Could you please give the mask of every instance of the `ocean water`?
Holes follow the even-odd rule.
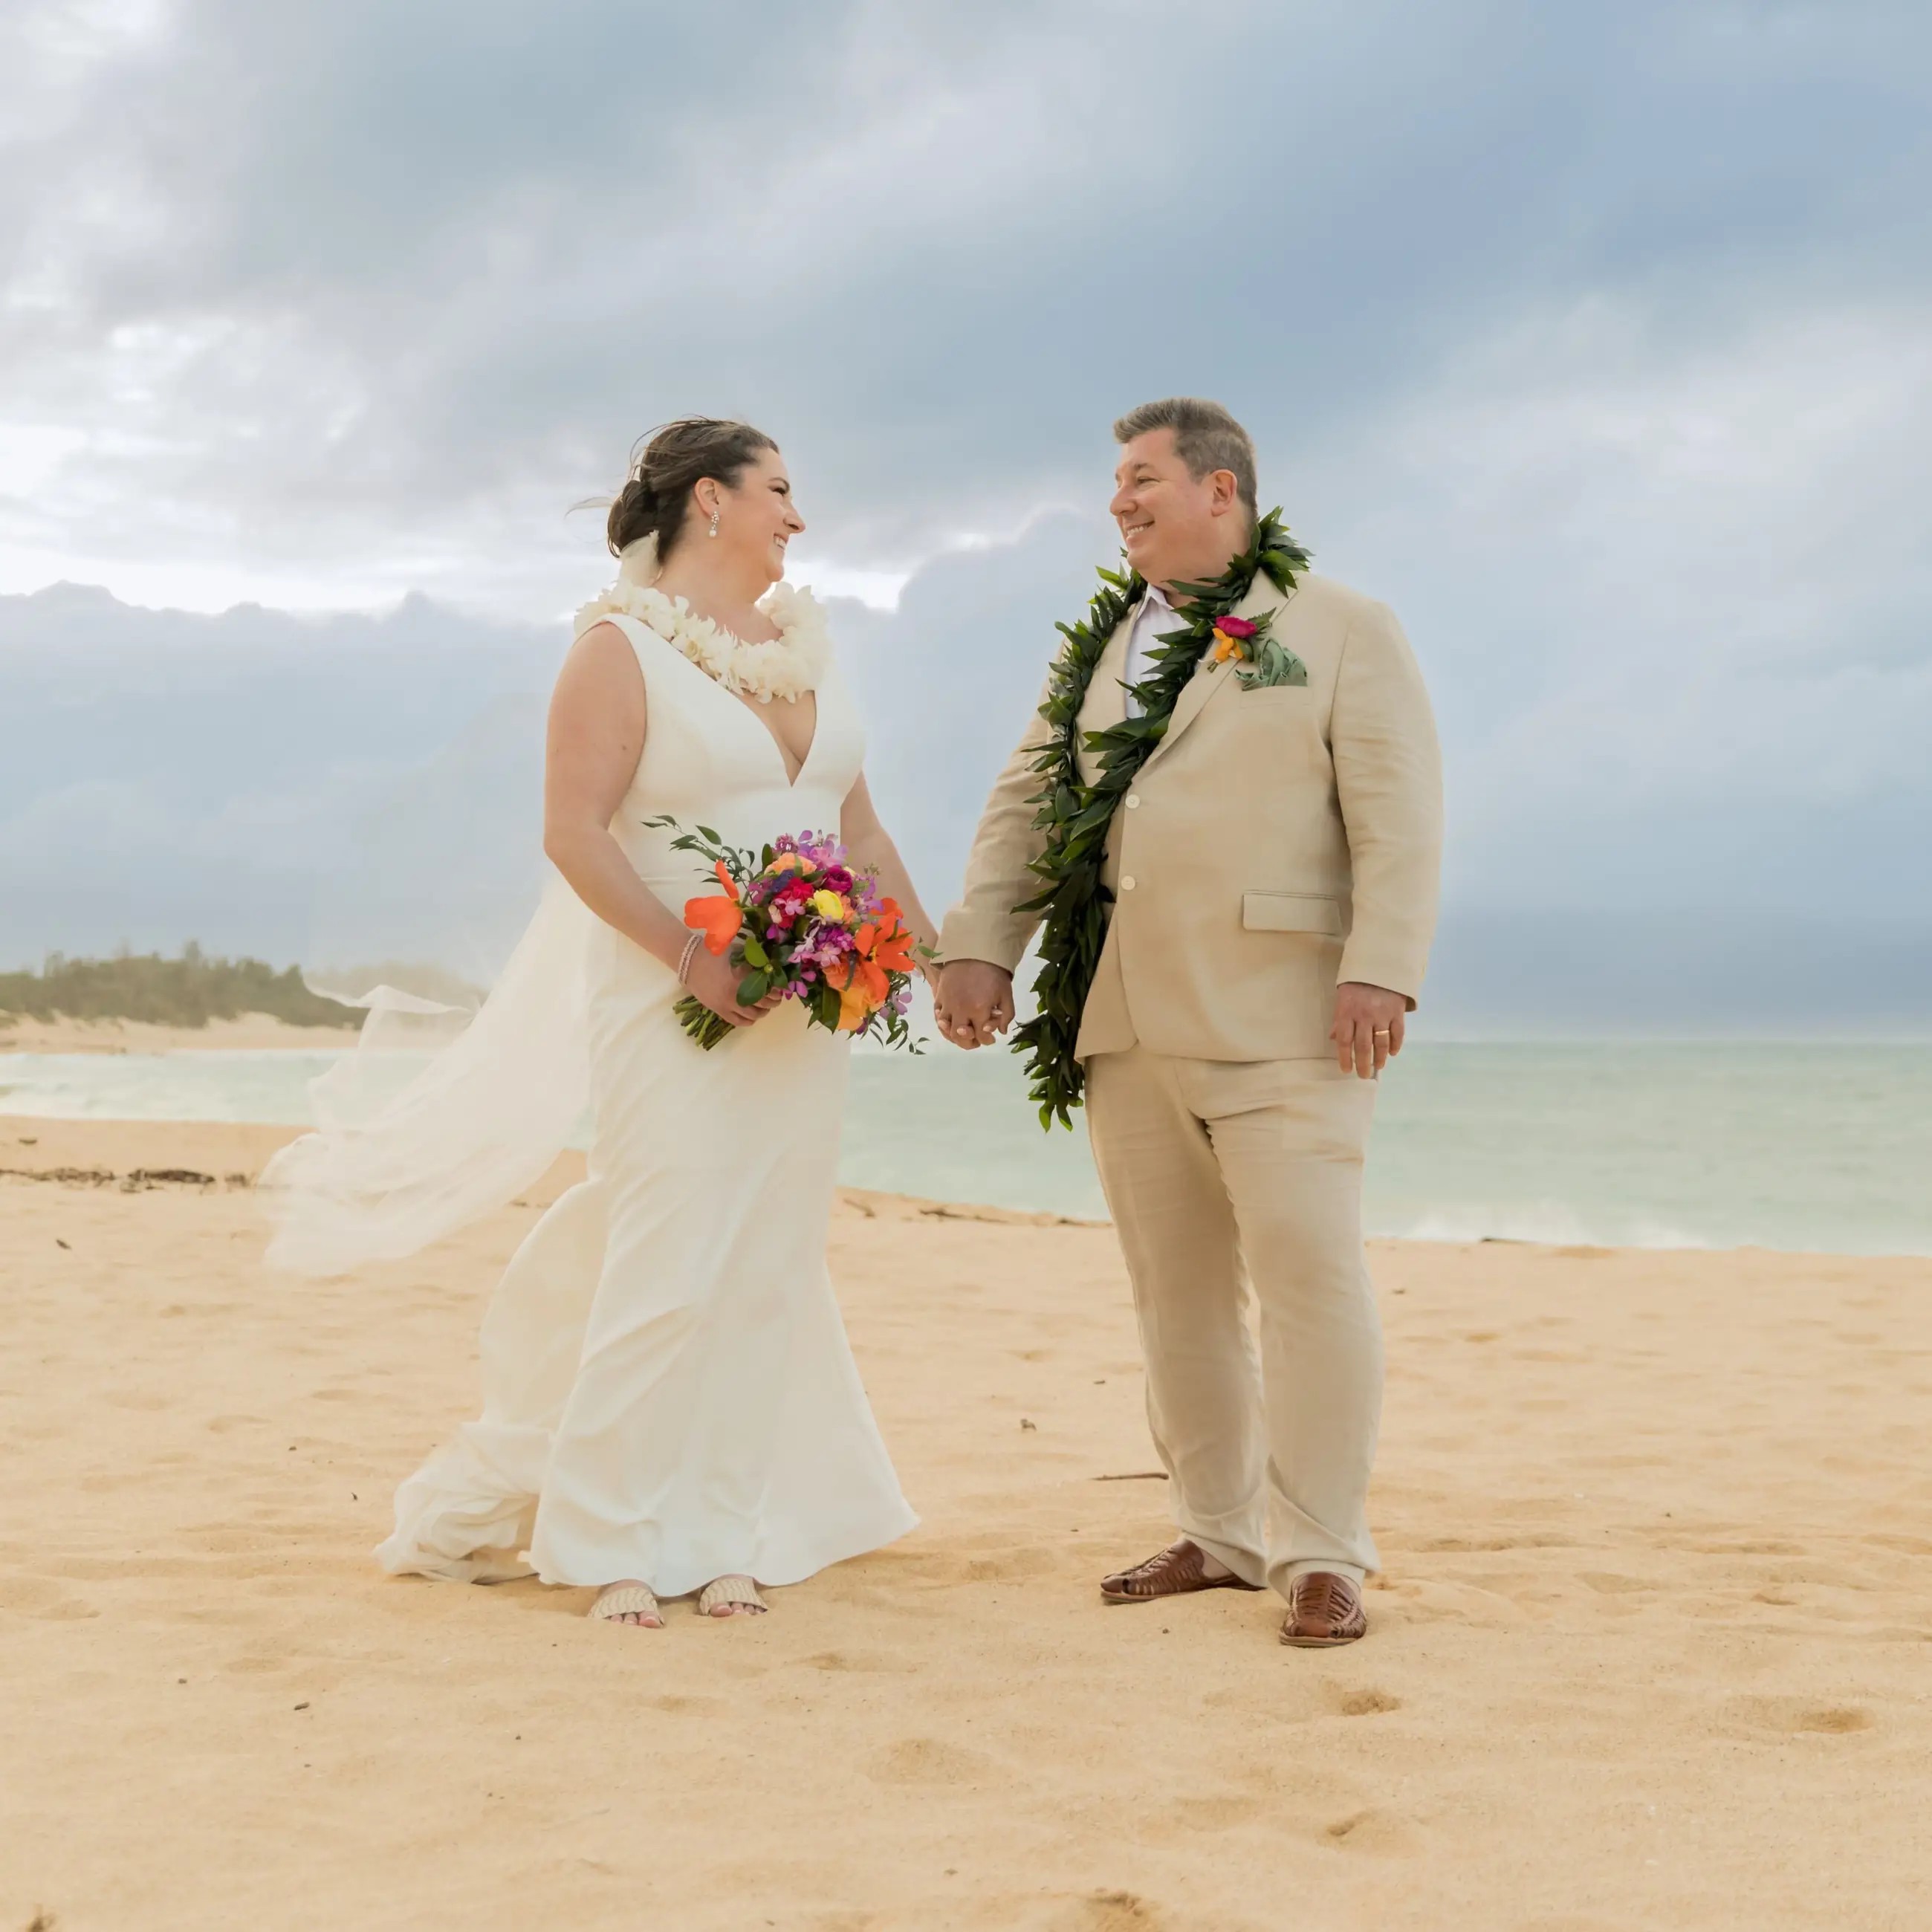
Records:
[[[1932,1046],[1770,1043],[1417,1044],[1406,1051],[1383,1081],[1369,1169],[1366,1218],[1371,1233],[1446,1241],[1492,1238],[1664,1246],[1755,1246],[1850,1253],[1932,1253]],[[964,1055],[941,1048],[920,1057],[863,1052],[856,1057],[842,1170],[848,1184],[941,1198],[1103,1219],[1106,1210],[1082,1126],[1043,1134],[1027,1103],[1022,1067],[1005,1052]],[[308,1123],[307,1084],[333,1060],[327,1053],[190,1052],[168,1055],[0,1055],[0,1114]],[[399,1086],[419,1063],[398,1054],[394,1075]]]

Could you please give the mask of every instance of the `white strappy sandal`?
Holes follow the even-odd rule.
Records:
[[[639,1583],[616,1584],[604,1589],[596,1599],[588,1615],[592,1620],[617,1621],[632,1616],[655,1619],[654,1622],[641,1624],[643,1628],[663,1628],[663,1619],[657,1598],[648,1587]]]
[[[736,1575],[720,1577],[706,1586],[697,1599],[697,1613],[701,1616],[713,1617],[722,1606],[740,1606],[731,1611],[734,1615],[766,1611],[769,1607],[759,1592],[754,1581],[747,1576]]]

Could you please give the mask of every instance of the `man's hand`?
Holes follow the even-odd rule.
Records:
[[[1342,982],[1337,988],[1334,1019],[1330,1036],[1336,1047],[1338,1065],[1344,1072],[1352,1070],[1361,1078],[1372,1078],[1402,1048],[1407,1003],[1402,994],[1362,982]]]
[[[986,961],[962,959],[948,962],[941,968],[935,998],[935,1016],[942,1035],[953,1044],[968,1050],[992,1042],[1010,1027],[1015,1014],[1012,974]]]

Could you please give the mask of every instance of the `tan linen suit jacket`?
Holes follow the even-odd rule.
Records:
[[[1084,1010],[1078,1050],[1082,1058],[1139,1046],[1164,1055],[1223,1061],[1326,1057],[1337,983],[1362,981],[1418,998],[1436,920],[1442,816],[1439,752],[1428,696],[1412,650],[1388,608],[1330,579],[1306,576],[1286,599],[1262,574],[1236,611],[1252,619],[1278,608],[1272,634],[1307,667],[1307,685],[1246,689],[1208,653],[1178,700],[1166,734],[1145,762],[1110,827],[1103,878],[1115,896],[1108,938]],[[1039,921],[1012,909],[1040,890],[1029,865],[1042,848],[1030,800],[1042,784],[1031,763],[1052,734],[1036,716],[995,783],[969,859],[962,898],[943,922],[940,953],[1016,968]],[[1108,640],[1078,721],[1083,733],[1106,730],[1126,716],[1122,677],[1131,614]],[[1096,767],[1082,746],[1082,779],[1091,782]]]

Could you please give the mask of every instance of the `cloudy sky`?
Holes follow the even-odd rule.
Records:
[[[1132,403],[1180,390],[1219,396],[1256,432],[1264,484],[1326,569],[1394,603],[1424,661],[1448,749],[1452,834],[1439,992],[1474,1021],[1847,1027],[1932,1016],[1932,22],[1918,6],[1371,4],[653,5],[14,0],[0,14],[0,964],[129,940],[312,951],[318,879],[343,876],[359,808],[528,754],[523,730],[562,644],[559,617],[606,576],[596,519],[568,506],[614,485],[636,435],[679,412],[742,412],[782,442],[811,525],[794,574],[844,596],[841,631],[868,677],[878,782],[943,900],[993,765],[1020,725],[1052,632],[1107,553],[1108,422]]]

